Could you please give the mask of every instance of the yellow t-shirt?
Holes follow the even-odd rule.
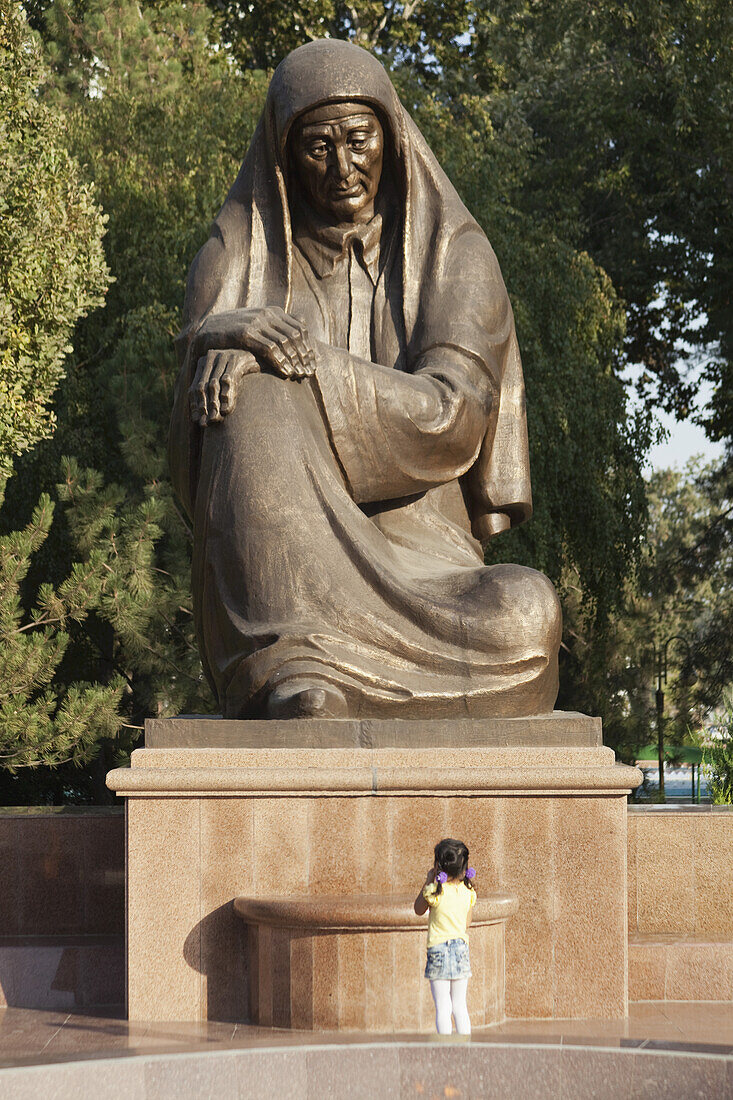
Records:
[[[467,887],[463,881],[456,883],[444,882],[440,895],[436,894],[436,883],[430,883],[424,887],[422,893],[430,908],[429,917],[427,943],[428,948],[453,939],[461,939],[468,943],[467,918],[470,910],[476,902],[476,891]]]

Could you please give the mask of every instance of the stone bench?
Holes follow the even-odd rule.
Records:
[[[309,1030],[434,1031],[434,1011],[428,982],[424,978],[427,916],[415,916],[412,895],[364,894],[348,896],[313,895],[301,897],[236,897],[233,908],[247,926],[251,1021],[260,1025]],[[505,923],[518,909],[517,899],[508,893],[480,895],[474,908],[470,932],[472,976],[468,989],[468,1004],[473,1027],[484,1027],[504,1020]]]

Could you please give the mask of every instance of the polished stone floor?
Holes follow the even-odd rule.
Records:
[[[0,1007],[0,1068],[123,1056],[203,1051],[338,1044],[435,1043],[436,1036],[398,1034],[385,1036],[362,1033],[322,1033],[282,1031],[225,1023],[129,1023],[115,1010],[107,1014],[90,1015]],[[631,1048],[639,1050],[684,1051],[733,1057],[733,1004],[706,1002],[648,1002],[632,1004],[628,1020],[510,1021],[490,1029],[474,1032],[474,1040],[482,1043]]]

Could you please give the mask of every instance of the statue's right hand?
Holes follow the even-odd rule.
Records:
[[[202,427],[220,421],[235,407],[240,379],[249,374],[259,372],[260,366],[253,353],[239,349],[210,350],[198,359],[195,377],[189,390],[190,418]]]
[[[210,315],[196,335],[193,351],[197,359],[212,350],[240,348],[256,355],[266,365],[273,368],[283,377],[296,379],[312,375],[315,368],[315,354],[306,329],[301,322],[278,307],[246,308]]]

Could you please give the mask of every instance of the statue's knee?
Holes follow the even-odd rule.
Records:
[[[543,574],[531,568],[512,564],[495,566],[492,579],[502,587],[502,603],[510,615],[513,631],[518,631],[521,636],[528,640],[531,634],[534,638],[537,646],[549,655],[556,653],[560,645],[562,626],[562,615],[560,602],[552,582]]]
[[[556,653],[560,645],[562,630],[562,614],[561,605],[554,585],[544,574],[531,570],[532,578],[533,600],[535,608],[535,616],[538,624],[540,637],[544,640],[550,653]]]

